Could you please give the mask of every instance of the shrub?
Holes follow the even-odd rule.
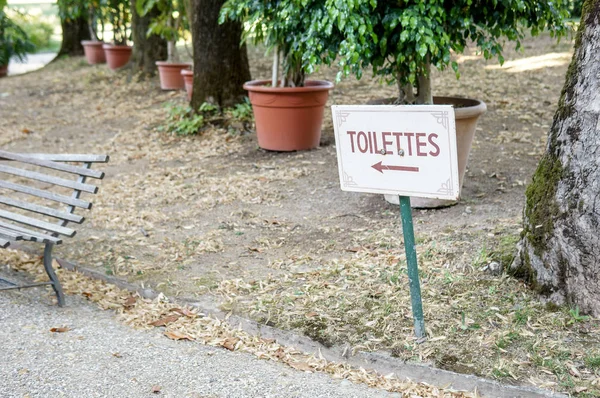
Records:
[[[0,66],[7,65],[12,57],[14,57],[22,61],[26,59],[27,53],[32,52],[35,48],[33,44],[29,39],[26,33],[22,28],[6,15],[5,10],[5,4],[3,5],[1,0],[0,1]]]
[[[54,32],[54,26],[46,20],[40,15],[28,13],[23,10],[11,10],[9,15],[14,22],[21,27],[31,42],[35,47],[35,52],[50,47],[52,36]]]

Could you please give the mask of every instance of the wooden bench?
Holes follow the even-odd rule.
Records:
[[[108,163],[109,157],[104,155],[44,154],[18,154],[0,150],[0,247],[5,248],[15,241],[27,241],[44,243],[43,265],[51,282],[17,285],[7,280],[1,279],[9,287],[0,287],[0,290],[19,289],[47,285],[51,285],[55,291],[59,306],[64,306],[65,302],[61,285],[52,267],[52,251],[54,246],[63,243],[62,237],[73,237],[77,231],[71,227],[67,227],[69,223],[81,224],[84,220],[82,216],[75,214],[75,208],[91,209],[93,203],[80,199],[82,193],[96,194],[98,190],[96,186],[85,183],[88,178],[103,179],[104,172],[90,169],[93,163]],[[58,209],[57,205],[67,205],[65,210]]]

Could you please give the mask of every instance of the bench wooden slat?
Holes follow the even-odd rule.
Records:
[[[22,240],[23,238],[23,234],[13,230],[0,227],[0,234],[1,236],[10,238],[12,240]]]
[[[51,200],[58,202],[63,203],[82,208],[91,209],[92,203],[81,200],[72,198],[47,191],[29,187],[0,180],[0,187],[27,194]]]
[[[28,240],[45,243],[50,242],[56,244],[62,243],[61,239],[49,235],[34,231],[1,221],[0,222],[0,227],[5,231],[16,233],[21,236],[22,236],[24,240]],[[5,232],[0,232],[1,233],[7,233]]]
[[[85,219],[84,217],[74,214],[63,212],[58,210],[43,206],[30,203],[10,198],[4,196],[0,196],[0,203],[36,213],[46,215],[63,220],[81,224]]]
[[[33,179],[39,181],[86,192],[94,194],[99,190],[96,186],[88,184],[81,184],[74,181],[48,175],[32,171],[15,168],[0,164],[0,172]]]
[[[6,159],[39,166],[61,171],[82,175],[98,179],[102,179],[104,177],[104,173],[100,171],[90,169],[77,166],[73,166],[60,163],[53,161],[43,160],[34,158],[24,155],[15,154],[0,150],[0,158]]]
[[[0,217],[8,220],[13,221],[33,227],[45,230],[51,232],[71,237],[75,236],[76,231],[75,230],[40,220],[0,209]]]
[[[0,248],[5,248],[9,246],[10,245],[10,241],[0,238]]]
[[[31,154],[27,153],[22,153],[18,155],[20,155],[34,158],[42,160],[46,160],[58,162],[78,162],[101,163],[107,163],[110,158],[108,155],[98,155],[76,154],[43,154],[35,153]]]

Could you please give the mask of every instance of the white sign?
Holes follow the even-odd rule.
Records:
[[[454,200],[459,198],[459,188],[454,110],[451,105],[409,105],[405,106],[385,105],[333,105],[332,109],[341,188],[346,191],[366,192]]]

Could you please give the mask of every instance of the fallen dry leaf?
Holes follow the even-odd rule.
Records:
[[[127,298],[123,304],[123,307],[128,308],[130,308],[134,306],[137,301],[137,299],[135,296],[131,296]]]
[[[190,318],[194,318],[198,316],[199,315],[195,312],[184,307],[185,308],[174,308],[170,310],[173,312],[175,312],[182,315]]]
[[[177,320],[182,315],[169,315],[149,323],[149,325],[157,327],[164,326],[165,326]]]
[[[239,338],[231,337],[230,338],[226,338],[223,342],[220,343],[221,346],[231,351],[234,351],[236,345],[240,340]]]
[[[193,341],[194,339],[193,337],[183,333],[176,331],[168,331],[164,333],[167,337],[173,340],[186,340]]]
[[[285,351],[283,348],[279,347],[273,354],[274,358],[279,359],[283,359],[285,356]]]
[[[54,327],[50,329],[50,332],[57,333],[63,333],[71,330],[67,327],[57,327],[59,328]]]

